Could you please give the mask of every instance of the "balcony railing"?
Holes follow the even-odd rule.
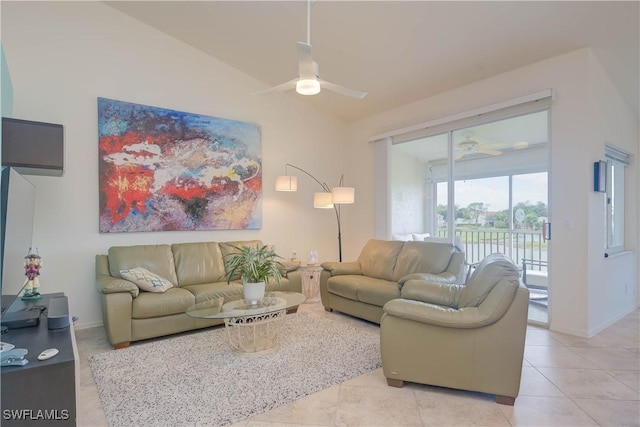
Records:
[[[501,231],[493,229],[456,229],[455,235],[460,238],[463,250],[465,251],[467,262],[474,263],[481,261],[484,257],[492,253],[502,253],[512,258],[516,265],[520,265],[523,258],[539,261],[547,261],[547,243],[542,237],[542,232],[533,230],[518,230],[511,232],[507,230]],[[446,230],[439,230],[438,237],[446,237]],[[546,266],[539,265],[534,268],[542,271],[546,271]]]

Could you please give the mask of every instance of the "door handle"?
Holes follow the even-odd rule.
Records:
[[[543,240],[550,240],[551,238],[551,223],[543,220],[542,229],[542,236]]]

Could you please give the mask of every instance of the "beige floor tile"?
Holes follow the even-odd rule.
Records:
[[[524,357],[533,367],[549,367],[572,368],[597,369],[597,366],[580,356],[579,353],[569,348],[563,347],[541,346],[531,346],[525,345]]]
[[[532,367],[523,367],[522,371],[521,382],[519,393],[520,396],[526,395],[531,396],[566,397],[558,388],[536,369]]]
[[[351,386],[372,387],[385,388],[389,387],[383,372],[382,368],[380,368],[375,370],[344,382],[343,385]]]
[[[416,398],[423,426],[510,426],[509,422],[504,415],[495,401],[493,395],[435,387],[425,387],[415,391]]]
[[[545,329],[536,328],[528,327],[526,334],[526,345],[533,346],[541,345],[544,346],[563,346],[562,341],[556,339],[549,331]]]
[[[77,426],[106,427],[108,424],[97,390],[88,386],[81,386],[80,387],[81,392],[77,406]]]
[[[338,403],[340,386],[336,385],[293,402],[273,409],[265,413],[250,418],[248,421],[253,422],[285,423],[292,422],[307,425],[312,425],[333,426],[336,415],[336,410]]]
[[[640,406],[637,401],[598,400],[588,399],[574,399],[575,403],[583,409],[588,414],[601,426],[622,427],[620,426],[631,427],[636,427],[640,426]]]
[[[585,412],[578,406],[568,398],[537,397],[535,396],[521,396],[517,398],[514,406],[500,405],[500,409],[507,418],[512,426],[518,427],[523,426],[544,426],[548,427],[557,426],[577,427],[578,426],[597,426],[597,423]]]
[[[422,426],[416,400],[413,391],[408,387],[400,388],[370,388],[355,386],[343,386],[340,389],[339,401],[336,419],[336,426]]]
[[[615,324],[598,334],[604,337],[618,341],[618,346],[623,348],[636,349],[640,347],[640,329],[637,321],[633,322],[622,320],[619,325]]]
[[[550,334],[553,339],[568,347],[595,347],[600,348],[619,347],[620,343],[618,339],[601,335],[597,335],[590,338],[586,338],[552,332]]]
[[[640,370],[640,361],[635,353],[623,348],[584,348],[577,350],[581,356],[591,362],[598,367],[602,369]]]
[[[582,369],[546,368],[538,368],[541,373],[570,398],[591,398],[606,399],[629,400],[639,400],[640,396],[637,392],[633,390],[602,370]]]
[[[627,370],[607,370],[607,372],[618,380],[632,389],[637,392],[640,392],[640,371],[635,370],[631,371]]]

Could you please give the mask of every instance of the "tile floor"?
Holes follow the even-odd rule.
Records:
[[[237,426],[508,426],[640,426],[640,308],[589,340],[556,333],[534,326],[528,327],[520,393],[513,407],[495,404],[494,396],[408,383],[401,389],[388,387],[380,369],[238,423]],[[76,331],[80,361],[80,385],[78,407],[78,426],[108,426],[88,366],[88,356],[111,349],[102,328],[92,328]],[[301,305],[300,310],[377,331],[376,325],[336,313],[326,313],[318,303]]]

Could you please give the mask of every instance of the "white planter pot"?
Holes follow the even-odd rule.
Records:
[[[256,305],[259,301],[263,299],[265,294],[265,283],[263,280],[262,282],[252,283],[247,282],[243,284],[243,288],[244,298],[248,303],[252,305]]]

